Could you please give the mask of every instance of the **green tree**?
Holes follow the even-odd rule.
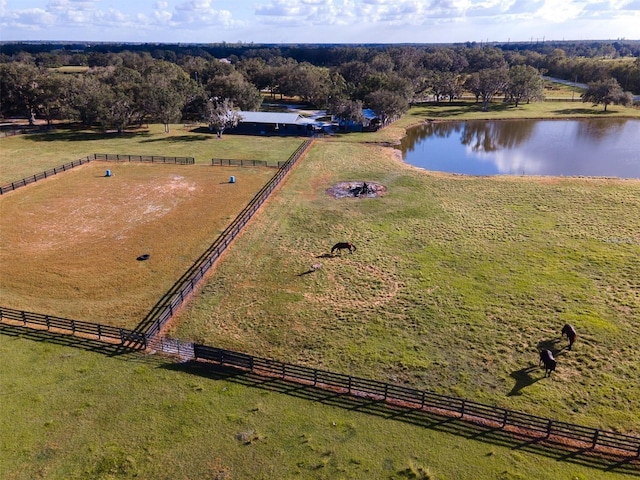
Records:
[[[478,71],[478,91],[483,103],[482,111],[487,111],[489,103],[490,103],[495,95],[506,90],[509,82],[508,70],[505,68],[489,68]]]
[[[365,104],[374,111],[381,121],[382,125],[385,125],[408,110],[409,104],[407,100],[401,95],[395,92],[387,90],[378,90],[367,95],[365,99]]]
[[[206,86],[206,92],[210,98],[224,98],[229,100],[243,110],[258,110],[262,102],[262,96],[257,88],[245,79],[243,75],[235,70],[227,75],[217,76],[210,79]]]
[[[195,83],[181,67],[171,63],[157,60],[143,75],[144,87],[141,92],[142,96],[141,101],[145,112],[151,120],[163,123],[165,128],[165,132],[169,133],[169,123],[180,120],[182,109],[196,93],[197,88]]]
[[[633,96],[628,92],[624,92],[616,80],[610,77],[609,79],[601,81],[589,83],[587,89],[582,96],[583,102],[592,102],[594,106],[600,104],[604,104],[604,111],[606,112],[609,104],[619,104],[627,106],[633,103]]]
[[[21,115],[29,120],[30,125],[33,125],[41,91],[39,86],[39,82],[41,78],[41,73],[38,68],[31,64],[18,62],[13,62],[0,65],[0,98],[1,103],[0,108],[3,114],[8,114]]]
[[[509,69],[509,79],[507,87],[507,93],[510,99],[515,102],[516,108],[521,101],[531,102],[544,98],[544,82],[539,71],[533,67],[528,65],[515,65]]]

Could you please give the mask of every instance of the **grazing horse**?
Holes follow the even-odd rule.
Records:
[[[551,375],[551,372],[555,371],[556,367],[556,362],[551,351],[547,349],[540,350],[540,360],[539,364],[544,364],[545,370],[545,377]]]
[[[561,334],[562,336],[566,335],[568,339],[569,343],[568,350],[572,350],[572,346],[576,339],[577,335],[575,328],[571,325],[569,324],[565,324],[561,330]]]
[[[356,246],[349,242],[339,242],[334,245],[331,250],[331,254],[332,254],[337,250],[339,254],[343,249],[348,249],[352,254],[355,250],[356,252]]]

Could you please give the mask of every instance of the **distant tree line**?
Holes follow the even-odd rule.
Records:
[[[99,44],[90,46],[79,44],[21,44],[7,43],[0,45],[0,113],[5,116],[41,117],[49,122],[62,119],[119,131],[147,122],[169,124],[181,121],[205,120],[220,133],[221,120],[228,126],[238,119],[222,111],[226,109],[259,110],[264,98],[296,97],[343,120],[362,121],[364,108],[372,109],[383,124],[403,114],[411,104],[425,100],[451,101],[469,93],[486,109],[497,95],[516,105],[542,99],[544,90],[541,75],[547,74],[581,82],[614,82],[622,90],[640,92],[640,59],[628,57],[640,50],[640,43],[616,43],[569,44],[548,50],[511,44],[501,46],[469,44],[459,45],[369,45],[355,46],[333,45],[285,45],[220,44],[212,45]],[[630,97],[616,93],[608,103],[625,103]],[[571,56],[579,51],[599,56],[583,57]]]

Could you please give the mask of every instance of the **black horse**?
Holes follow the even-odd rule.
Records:
[[[348,249],[352,254],[355,250],[356,252],[356,246],[349,242],[339,242],[334,245],[331,250],[331,254],[332,254],[337,250],[339,254],[343,249]]]
[[[539,364],[544,364],[545,370],[545,377],[551,375],[551,372],[555,371],[557,363],[551,351],[547,349],[540,350],[540,360]]]
[[[566,335],[568,339],[569,343],[568,350],[571,350],[574,343],[577,337],[577,333],[575,329],[572,325],[568,324],[565,324],[561,330],[561,334],[562,336]]]

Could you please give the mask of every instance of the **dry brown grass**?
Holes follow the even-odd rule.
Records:
[[[276,171],[270,168],[253,168],[168,165],[92,163],[5,195],[0,199],[1,217],[0,262],[3,272],[0,282],[2,304],[8,307],[130,328],[136,325],[167,290],[216,238]],[[136,261],[137,257],[146,253],[151,254],[148,261]],[[104,176],[107,167],[114,173],[109,179]],[[231,175],[237,178],[236,184],[228,183]]]

